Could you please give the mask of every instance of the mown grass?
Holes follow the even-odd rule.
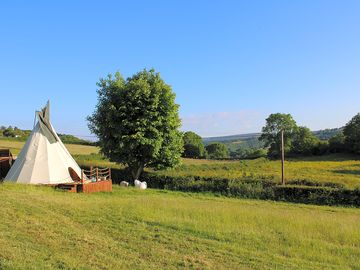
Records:
[[[129,188],[114,187],[113,193],[75,194],[57,191],[44,187],[9,184],[1,184],[0,189],[2,204],[0,211],[0,269],[201,269],[358,269],[360,264],[360,209],[299,205],[251,200],[241,200],[204,195],[155,190],[142,191]]]

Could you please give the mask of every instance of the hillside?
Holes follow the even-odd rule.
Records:
[[[240,148],[259,148],[263,147],[263,144],[257,139],[260,137],[261,133],[251,133],[247,134],[244,134],[227,136],[217,137],[211,137],[203,138],[204,145],[208,145],[214,142],[220,142],[226,144],[229,149],[229,150],[233,152]]]
[[[250,269],[356,269],[360,262],[360,237],[358,226],[360,219],[360,209],[309,206],[251,200],[226,199],[212,196],[155,190],[139,190],[114,187],[113,194],[73,194],[58,191],[45,187],[4,184],[0,186],[0,196],[3,202],[0,211],[0,269]]]
[[[240,148],[260,148],[264,146],[258,139],[262,133],[250,133],[248,134],[243,134],[226,136],[214,137],[206,137],[202,139],[205,145],[215,142],[219,142],[223,143],[229,147],[230,151],[235,151]],[[328,129],[313,131],[313,134],[321,140],[327,140],[341,132],[343,128],[336,128],[332,129]]]
[[[31,132],[31,130],[23,130],[16,127],[9,126],[9,127],[0,126],[0,140],[5,140],[22,141],[26,141]],[[85,140],[79,138],[73,135],[63,134],[58,134],[63,143],[71,144],[90,145],[96,145],[94,144],[96,143]]]

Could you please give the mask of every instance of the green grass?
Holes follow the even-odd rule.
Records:
[[[0,269],[182,269],[359,269],[360,261],[360,209],[333,207],[325,207],[250,200],[241,200],[204,195],[155,190],[142,191],[129,188],[114,187],[114,193],[74,194],[57,191],[46,187],[4,184],[0,188],[1,205],[0,212]]]
[[[94,146],[90,146],[73,144],[64,144],[72,155],[88,155],[95,154],[99,152],[99,148]],[[25,143],[25,142],[21,141],[11,140],[0,139],[0,148],[10,149],[13,154],[14,155],[18,155]]]
[[[344,184],[348,188],[360,188],[360,161],[358,156],[346,155],[329,155],[325,156],[306,158],[292,159],[285,161],[285,172],[287,181],[292,181],[302,179],[314,182],[327,182]],[[231,179],[240,178],[244,176],[250,176],[254,178],[258,176],[265,176],[272,177],[275,181],[280,182],[281,174],[281,163],[277,160],[269,160],[265,158],[261,158],[254,160],[232,161],[185,160],[179,168],[158,173],[173,176],[195,176],[212,177],[227,178]]]
[[[290,159],[286,161],[285,166],[286,177],[287,181],[301,180],[305,180],[322,183],[326,182],[343,184],[348,188],[360,188],[360,160],[359,156],[340,154],[294,159]],[[280,182],[281,173],[279,160],[269,160],[265,158],[260,158],[255,160],[231,161],[198,160],[190,159],[183,159],[182,165],[172,170],[159,171],[154,172],[161,175],[178,176],[196,176],[240,179],[245,176],[255,178],[264,176],[273,178],[273,181]],[[119,168],[123,168],[123,166],[112,163],[98,155],[99,149],[93,146],[75,145],[66,145],[69,151],[80,165]],[[10,148],[16,155],[21,149],[23,142],[0,140],[0,148]]]
[[[351,189],[356,188],[360,188],[360,160],[358,156],[338,154],[334,154],[317,157],[312,157],[286,160],[285,165],[286,181],[305,180],[313,182],[342,184]],[[178,167],[173,169],[160,171],[146,170],[157,174],[169,176],[192,176],[211,177],[235,179],[242,179],[244,176],[256,179],[263,176],[272,178],[273,181],[280,182],[281,176],[281,162],[278,160],[270,160],[266,158],[260,158],[253,160],[231,161],[201,160],[191,159],[183,159],[182,164]],[[110,167],[120,169],[125,167],[111,162],[98,155],[78,155],[74,157],[80,165],[90,166],[89,165],[104,167]]]

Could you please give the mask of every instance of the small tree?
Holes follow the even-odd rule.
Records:
[[[184,149],[183,156],[189,158],[206,158],[207,156],[207,152],[204,145],[201,137],[195,133],[190,131],[184,133],[183,137],[184,145]]]
[[[347,146],[350,151],[355,153],[360,154],[360,113],[355,116],[348,122],[344,128],[343,132],[345,137],[345,142]]]
[[[266,120],[266,125],[262,129],[262,133],[259,139],[260,141],[264,142],[264,146],[269,148],[268,154],[271,156],[280,156],[281,136],[281,131],[284,130],[284,140],[285,152],[289,152],[291,148],[291,143],[295,134],[297,130],[297,125],[295,121],[290,114],[285,114],[277,113],[275,114],[271,114]]]
[[[172,91],[171,87],[162,80],[158,72],[144,70],[124,80],[118,71],[113,78],[110,74],[106,79],[100,79],[98,86],[98,103],[93,114],[88,117],[89,128],[99,139],[99,143],[102,153],[112,161],[128,165],[134,179],[138,179],[145,167],[161,168],[172,167],[179,164],[183,146],[182,136],[179,130],[181,123],[178,112],[179,106],[175,102],[175,95]]]
[[[206,146],[206,149],[208,153],[209,158],[212,159],[220,159],[229,158],[229,150],[225,144],[216,142],[218,143],[213,143]]]

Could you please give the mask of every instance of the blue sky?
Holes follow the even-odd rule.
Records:
[[[98,79],[118,70],[126,77],[144,68],[155,68],[176,93],[184,130],[192,130],[203,136],[227,135],[260,131],[268,114],[278,112],[291,113],[299,125],[305,125],[314,130],[342,126],[360,110],[360,1],[279,1],[225,1],[4,1],[0,2],[0,102],[1,106],[0,125],[15,125],[21,128],[32,128],[35,109],[39,109],[49,98],[52,103],[52,122],[58,132],[84,136],[90,135],[85,118],[93,111],[96,103],[96,83]]]

